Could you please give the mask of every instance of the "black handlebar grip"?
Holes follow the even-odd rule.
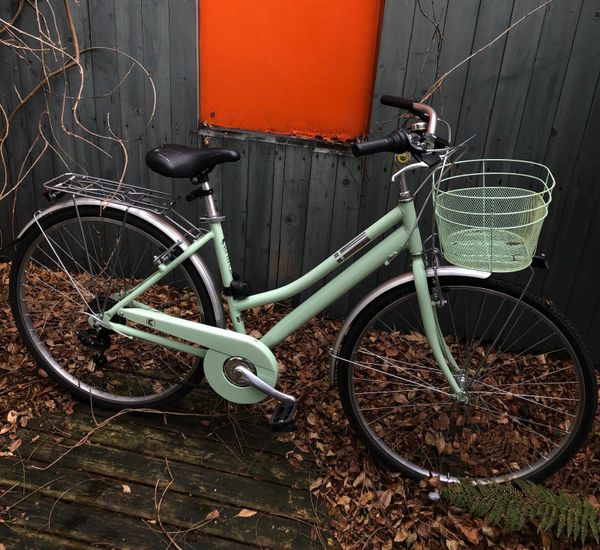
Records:
[[[388,106],[395,107],[413,112],[414,110],[413,105],[415,101],[414,99],[394,96],[388,95],[383,95],[380,99],[381,104]]]
[[[352,149],[353,155],[357,157],[382,152],[402,153],[409,149],[409,142],[405,132],[401,130],[397,130],[385,137],[379,139],[353,144]]]
[[[388,106],[396,107],[402,109],[409,111],[423,120],[428,122],[429,118],[427,114],[414,108],[415,99],[411,99],[388,95],[383,95],[380,99],[381,104]]]

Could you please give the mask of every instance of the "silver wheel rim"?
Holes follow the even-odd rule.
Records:
[[[158,399],[166,399],[188,382],[193,375],[197,367],[198,359],[194,358],[194,364],[189,366],[187,374],[167,388],[159,392],[135,397],[115,394],[101,389],[82,381],[67,370],[56,360],[42,339],[38,336],[38,332],[33,325],[32,318],[26,305],[26,291],[24,281],[25,271],[30,264],[33,256],[41,243],[45,242],[44,234],[40,234],[27,249],[23,256],[18,275],[18,303],[19,313],[31,340],[43,359],[60,378],[91,397],[110,401],[123,406],[129,405],[134,406]],[[150,245],[164,249],[164,245],[154,237],[141,229],[129,223],[102,216],[81,216],[81,223],[98,222],[126,228],[137,236],[148,240]],[[195,298],[199,315],[203,316],[202,305],[199,294],[189,274],[183,266],[178,266],[179,272],[184,278]],[[70,218],[47,228],[46,233],[61,229],[71,223],[79,224],[78,218]],[[84,298],[84,294],[80,288],[77,292],[81,303]],[[42,282],[42,286],[47,286]]]
[[[565,349],[559,352],[568,354],[572,360],[571,372],[574,371],[576,376],[570,383],[577,386],[577,396],[570,405],[574,408],[568,412],[572,415],[572,421],[564,433],[558,444],[548,453],[540,456],[539,460],[509,472],[480,476],[474,475],[466,476],[456,475],[419,464],[407,458],[388,445],[371,425],[373,421],[371,411],[366,411],[359,401],[363,399],[357,391],[356,370],[370,370],[377,375],[372,366],[361,359],[371,350],[361,350],[360,346],[365,337],[381,319],[399,304],[405,304],[416,295],[412,293],[400,297],[379,312],[360,333],[348,364],[349,393],[352,407],[367,438],[384,454],[403,469],[420,476],[439,476],[443,481],[454,482],[464,477],[469,477],[478,482],[500,481],[528,477],[532,475],[558,456],[567,448],[574,437],[582,421],[582,401],[584,397],[584,385],[581,369],[572,346],[557,326],[540,311],[523,302],[518,306],[526,308],[521,315],[526,312],[537,317],[560,342]],[[412,377],[412,382],[423,394],[436,392],[451,400],[446,403],[452,406],[453,402],[447,383],[433,389],[427,387],[428,383],[424,378],[419,381],[417,372],[421,365],[413,364],[409,361],[403,360],[401,366],[395,365],[394,382],[399,385],[398,393],[403,390],[403,385],[409,386]],[[450,288],[454,292],[470,291],[493,296],[505,300],[517,301],[511,295],[482,287],[457,286],[447,285],[446,294]],[[474,400],[475,407],[481,408],[481,399],[485,392],[489,393],[493,390],[483,385],[473,382],[471,394],[476,396]],[[532,400],[531,394],[520,394],[517,398],[514,389],[509,397],[513,399]],[[525,380],[529,392],[533,391],[534,377]],[[376,359],[384,364],[391,362],[388,356]],[[509,386],[504,386],[499,393],[508,392]],[[424,369],[431,369],[433,365],[427,364]],[[432,371],[426,370],[428,376],[432,375]],[[516,382],[510,386],[524,385]],[[391,409],[399,409],[402,405],[395,406]],[[495,405],[492,410],[497,412]],[[510,419],[513,424],[517,421]],[[528,402],[529,406],[534,407]]]

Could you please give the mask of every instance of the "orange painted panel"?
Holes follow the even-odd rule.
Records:
[[[299,135],[346,139],[362,134],[367,130],[377,53],[382,0],[199,0],[200,94],[201,121],[216,126]]]

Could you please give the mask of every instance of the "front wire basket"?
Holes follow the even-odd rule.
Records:
[[[458,266],[489,272],[514,272],[530,266],[536,248],[543,222],[547,215],[555,180],[550,170],[544,165],[528,161],[499,159],[480,159],[476,160],[463,160],[441,166],[434,174],[433,183],[434,210],[442,252],[447,261]]]

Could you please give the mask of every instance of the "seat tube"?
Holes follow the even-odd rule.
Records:
[[[220,220],[210,222],[211,230],[214,236],[214,246],[222,282],[225,288],[230,287],[233,280],[233,275],[229,256],[225,239]],[[237,307],[236,302],[233,296],[227,296],[227,301],[231,320],[235,331],[245,334],[245,328],[242,317],[241,312]]]

